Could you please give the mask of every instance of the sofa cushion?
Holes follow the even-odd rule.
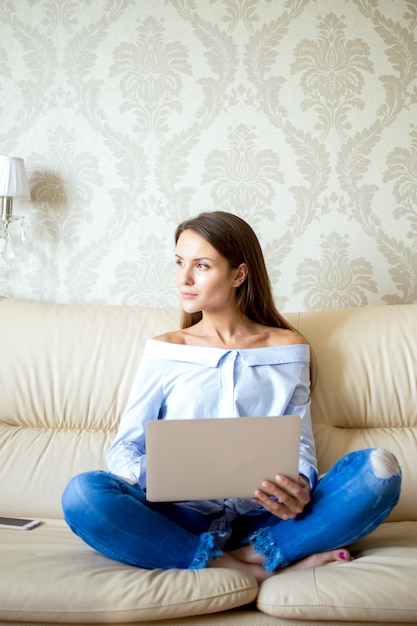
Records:
[[[115,562],[95,552],[73,535],[64,522],[48,520],[39,527],[30,531],[0,530],[0,550],[2,566],[0,570],[0,621],[70,622],[81,623],[141,622],[167,618],[178,618],[190,615],[214,613],[246,604],[254,601],[258,591],[257,581],[252,577],[233,570],[221,569],[181,570],[145,570]]]
[[[357,621],[367,622],[372,621],[392,624],[403,623],[417,623],[417,608],[416,595],[412,591],[416,585],[417,541],[417,522],[393,522],[384,524],[367,537],[351,547],[356,557],[351,563],[334,563],[315,569],[283,573],[270,578],[261,585],[257,603],[259,609],[272,616],[291,619],[331,620],[353,623]]]

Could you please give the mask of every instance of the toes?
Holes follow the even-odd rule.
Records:
[[[353,560],[348,550],[343,549],[337,551],[337,560],[344,561],[349,561]]]

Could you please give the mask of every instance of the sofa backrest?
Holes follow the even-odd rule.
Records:
[[[61,517],[61,494],[70,477],[83,471],[105,467],[104,455],[114,436],[141,356],[145,340],[170,328],[178,328],[179,311],[136,307],[57,304],[5,299],[0,304],[0,446],[2,462],[0,466],[0,510],[4,514],[43,517]]]
[[[104,455],[114,436],[147,338],[178,327],[180,311],[173,309],[155,309],[142,307],[56,304],[5,299],[0,301],[0,510],[2,514],[43,517],[61,517],[60,496],[70,477],[85,470],[105,468]],[[417,455],[417,305],[400,305],[292,314],[287,317],[310,341],[316,361],[317,379],[312,395],[312,411],[320,472],[324,472],[341,456],[351,450],[364,447],[383,446],[395,452],[402,467],[404,478],[401,499],[390,519],[417,520],[417,478],[414,466]]]
[[[378,446],[391,450],[397,457],[403,472],[402,495],[389,520],[417,520],[417,475],[416,471],[417,455],[417,305],[393,305],[385,306],[356,308],[304,313],[298,316],[297,327],[310,341],[317,363],[317,381],[312,393],[312,414],[320,472],[326,472],[336,460],[348,452],[357,449]]]

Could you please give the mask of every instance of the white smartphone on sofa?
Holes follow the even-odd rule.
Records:
[[[8,517],[0,516],[0,528],[22,530],[29,530],[36,527],[40,525],[41,522],[39,520]]]

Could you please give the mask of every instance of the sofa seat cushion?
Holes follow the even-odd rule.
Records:
[[[262,583],[257,602],[258,608],[269,615],[289,619],[338,620],[350,623],[357,621],[395,623],[417,623],[417,594],[412,591],[416,588],[417,538],[417,522],[388,522],[350,548],[356,559],[348,563],[333,563],[320,568],[279,574]]]
[[[172,618],[220,612],[253,602],[258,594],[258,582],[250,576],[228,569],[179,570],[144,570],[112,561],[92,550],[73,534],[62,520],[45,520],[41,526],[30,531],[23,531],[0,529],[0,550],[2,566],[0,570],[0,621],[97,623],[126,622],[147,622],[159,619]]]

